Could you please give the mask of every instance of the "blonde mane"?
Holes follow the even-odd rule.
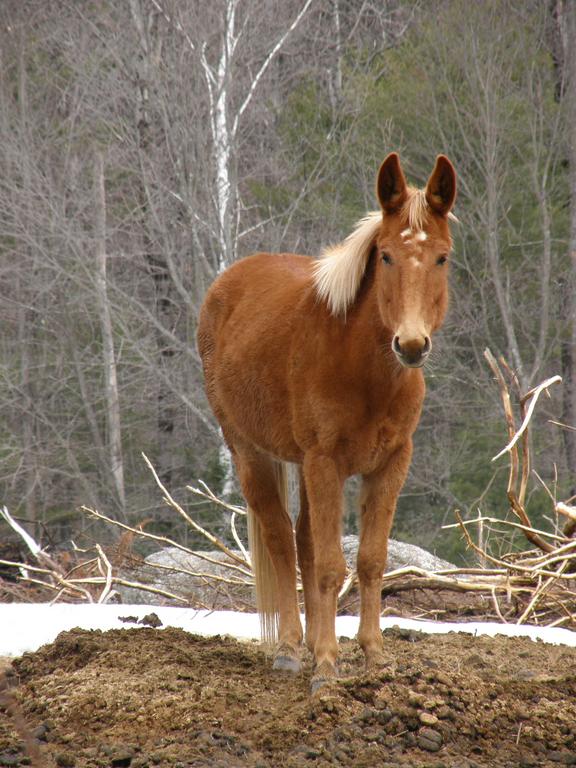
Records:
[[[372,247],[383,220],[382,210],[369,213],[358,222],[354,230],[340,243],[325,249],[314,265],[314,279],[317,296],[326,302],[333,315],[345,315],[348,308],[352,305],[361,283]],[[407,222],[409,227],[415,232],[423,230],[427,216],[428,208],[424,190],[409,189],[409,196],[401,211],[401,215]]]

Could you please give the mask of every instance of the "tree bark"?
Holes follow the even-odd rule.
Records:
[[[152,146],[150,133],[152,126],[150,95],[155,72],[161,61],[163,42],[159,13],[154,9],[146,12],[140,0],[130,0],[131,16],[138,35],[139,52],[135,68],[137,72],[137,106],[136,123],[138,139],[138,149],[141,154],[141,166],[143,170],[139,187],[139,204],[142,234],[143,254],[154,288],[154,311],[160,326],[155,332],[158,364],[162,370],[170,370],[177,352],[161,329],[173,330],[175,324],[174,311],[175,306],[173,284],[168,261],[153,243],[149,233],[150,210],[147,178],[144,168],[148,163]],[[163,378],[159,377],[157,385],[157,423],[158,435],[157,458],[158,473],[163,483],[169,486],[172,481],[174,464],[173,442],[176,425],[176,416],[172,393]]]
[[[105,383],[106,410],[108,434],[108,445],[110,468],[122,519],[125,519],[125,509],[126,505],[121,430],[121,423],[116,364],[111,314],[107,288],[106,210],[106,203],[104,173],[104,160],[101,152],[96,152],[94,162],[95,245],[96,259],[96,292],[99,309],[102,340]]]

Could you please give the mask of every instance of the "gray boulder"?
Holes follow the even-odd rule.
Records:
[[[253,596],[252,577],[249,570],[241,566],[221,550],[189,553],[174,547],[169,547],[149,555],[142,564],[129,572],[121,573],[122,577],[183,598],[193,607],[223,610],[236,610],[244,608],[255,610]],[[167,603],[174,604],[174,601],[167,596],[141,589],[123,586],[116,587],[124,603],[137,604],[163,605]],[[241,556],[241,551],[232,550],[236,555]]]
[[[439,558],[425,550],[415,545],[390,539],[388,543],[388,554],[386,572],[410,566],[414,566],[432,572],[454,568],[453,564]],[[355,568],[358,549],[358,537],[353,535],[343,537],[343,549],[348,568]]]
[[[190,553],[171,547],[149,555],[140,566],[120,574],[122,578],[179,596],[193,607],[223,610],[255,609],[251,574],[244,569],[221,551],[211,551]],[[388,547],[388,557],[387,572],[409,566],[415,566],[431,572],[455,567],[454,565],[433,555],[420,547],[390,539]],[[174,604],[173,600],[163,595],[132,587],[118,586],[117,590],[123,603],[161,605],[168,603]],[[343,551],[349,569],[355,568],[358,547],[358,536],[344,536],[343,541]],[[234,550],[234,554],[241,555],[239,551]]]

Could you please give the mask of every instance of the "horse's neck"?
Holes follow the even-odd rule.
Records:
[[[327,347],[326,352],[330,359],[339,359],[342,366],[353,366],[360,376],[371,379],[374,386],[378,386],[382,379],[389,381],[403,376],[404,370],[397,361],[392,350],[393,332],[383,325],[380,313],[372,274],[367,274],[354,302],[345,315],[334,316],[329,314],[327,308],[322,314],[322,318],[317,318],[324,327]]]

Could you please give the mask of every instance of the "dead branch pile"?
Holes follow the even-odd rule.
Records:
[[[457,512],[458,524],[469,548],[476,552],[481,562],[493,566],[470,573],[468,588],[488,590],[491,595],[496,613],[503,622],[528,623],[550,626],[576,627],[576,540],[573,536],[576,526],[576,507],[570,505],[571,499],[566,502],[557,502],[553,494],[546,488],[552,503],[553,518],[557,521],[552,532],[535,529],[526,510],[526,497],[531,468],[529,425],[539,396],[553,384],[561,381],[560,376],[553,376],[522,396],[516,377],[502,357],[498,363],[490,351],[486,349],[485,357],[498,382],[506,419],[509,442],[491,461],[495,461],[508,453],[509,459],[509,473],[507,496],[512,519],[502,519],[484,516],[464,522]],[[471,526],[490,527],[491,531],[501,535],[512,529],[521,531],[533,548],[496,557],[475,542],[469,531]],[[520,414],[520,425],[517,429],[508,383],[504,371],[515,390]],[[561,518],[567,519],[563,529],[558,525]],[[479,535],[477,540],[483,540],[483,535]]]
[[[167,547],[173,547],[195,558],[218,567],[218,573],[162,565],[157,563],[146,563],[152,569],[181,573],[192,578],[201,579],[215,588],[220,585],[253,587],[250,556],[238,534],[236,526],[236,516],[246,514],[244,509],[218,499],[204,483],[201,488],[188,488],[192,493],[229,511],[231,533],[238,547],[238,551],[230,549],[223,540],[198,524],[175,500],[162,484],[148,457],[142,455],[163,495],[164,501],[183,518],[192,529],[206,538],[212,548],[224,554],[224,558],[216,558],[212,553],[193,550],[168,537],[149,533],[143,526],[133,527],[88,507],[80,508],[84,513],[122,531],[122,535],[113,551],[107,552],[98,544],[91,550],[81,550],[73,544],[74,564],[70,563],[69,552],[65,557],[49,556],[12,517],[6,508],[0,509],[0,515],[24,540],[35,564],[0,559],[0,565],[18,569],[19,580],[46,590],[51,595],[51,601],[106,603],[117,598],[119,586],[149,592],[183,605],[190,604],[189,597],[125,578],[118,574],[123,566],[140,564],[143,560],[133,555],[132,545],[135,538],[147,539]],[[212,607],[209,605],[198,605],[195,600],[195,607]]]

